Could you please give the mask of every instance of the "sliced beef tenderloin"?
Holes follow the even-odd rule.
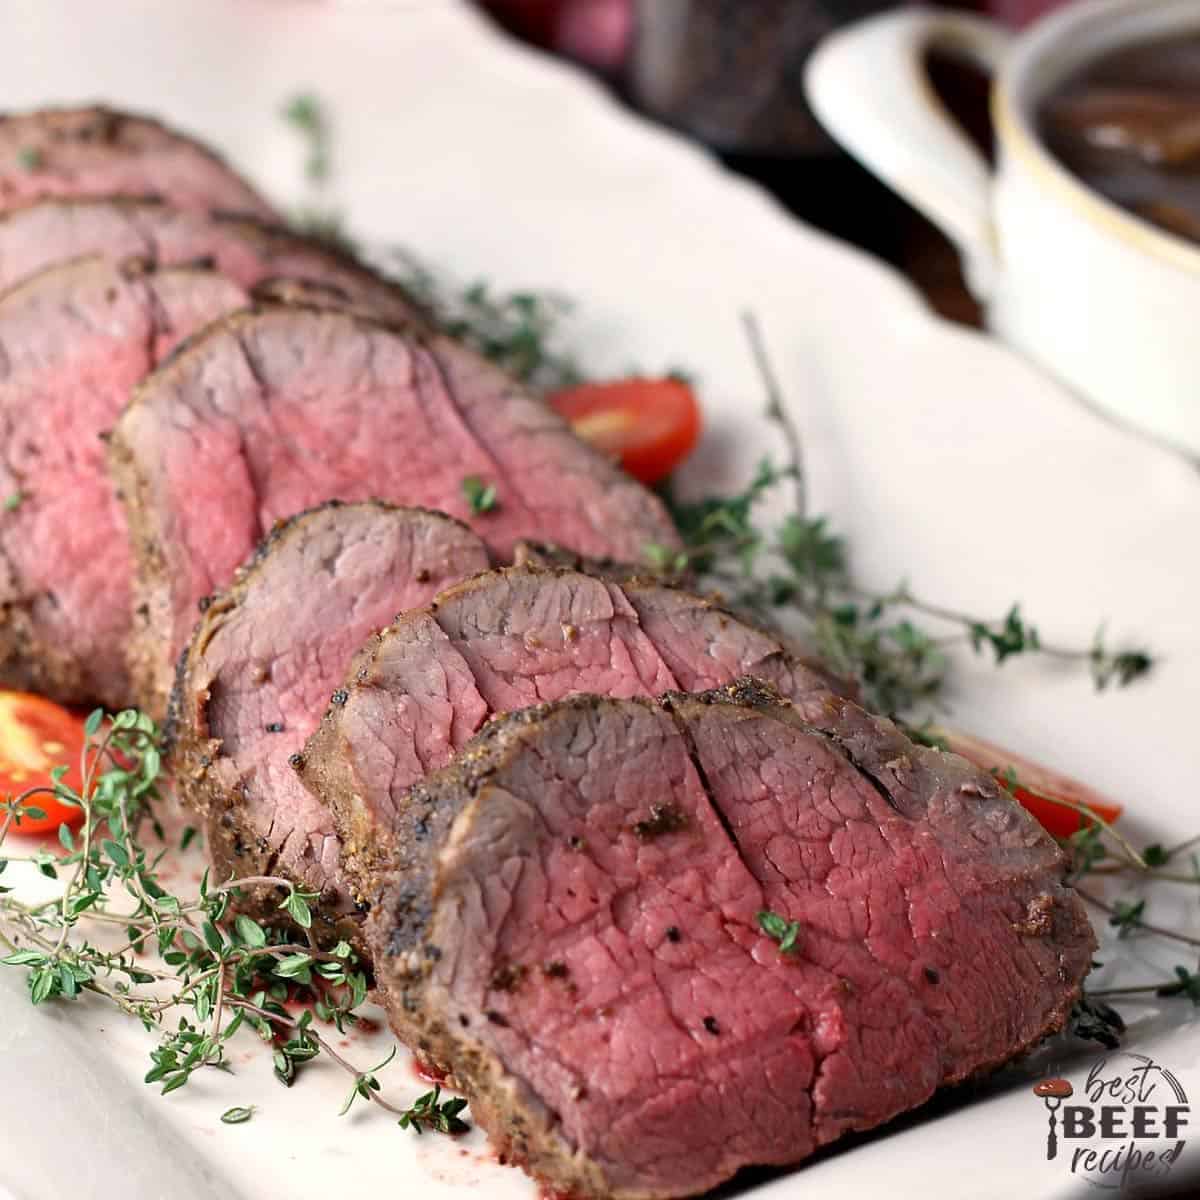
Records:
[[[347,673],[342,704],[331,706],[300,763],[304,782],[333,809],[344,844],[347,872],[361,899],[369,902],[377,887],[376,874],[394,852],[393,822],[406,791],[427,772],[443,766],[493,715],[584,692],[619,698],[712,688],[749,673],[770,681],[789,697],[826,701],[828,677],[789,653],[778,640],[740,621],[699,597],[654,583],[618,583],[572,571],[514,567],[481,575],[442,592],[427,609],[405,613],[362,648]]]
[[[50,198],[0,215],[0,289],[4,289],[49,266],[94,253],[118,261],[138,256],[162,266],[206,264],[248,289],[278,279],[313,282],[325,288],[336,304],[358,303],[381,319],[397,322],[421,321],[417,307],[402,291],[347,255],[316,241],[254,219],[176,208],[156,201],[106,197],[78,199]]]
[[[761,612],[737,613],[727,607],[724,598],[716,595],[702,602],[688,591],[697,582],[691,571],[667,574],[646,565],[619,561],[609,558],[588,558],[551,543],[526,540],[517,545],[513,565],[577,570],[592,576],[601,577],[623,585],[638,584],[653,585],[669,583],[677,604],[657,614],[658,621],[669,621],[672,612],[686,624],[689,616],[699,617],[701,631],[711,619],[703,615],[706,609],[715,606],[759,629],[761,634],[778,640],[778,645],[798,659],[806,668],[823,676],[830,690],[857,701],[862,693],[857,683],[834,672],[805,646],[769,622]],[[652,586],[647,595],[661,595]]]
[[[158,197],[180,208],[242,212],[274,220],[272,208],[213,152],[191,138],[148,117],[101,107],[46,109],[0,116],[0,211],[49,196],[74,197],[119,195]]]
[[[399,611],[422,604],[438,589],[488,566],[482,542],[467,528],[444,515],[372,502],[344,505],[331,502],[279,524],[237,575],[232,586],[209,603],[180,662],[167,729],[169,754],[181,796],[203,815],[210,851],[218,877],[281,876],[321,894],[318,932],[354,936],[353,907],[341,879],[338,847],[329,812],[302,786],[289,762],[319,721],[355,650]],[[258,888],[250,898],[268,916],[280,916],[272,888]]]
[[[116,264],[92,258],[48,270],[0,297],[0,497],[0,684],[31,689],[65,702],[101,702],[115,708],[131,702],[125,650],[131,624],[133,562],[124,516],[106,472],[103,438],[127,401],[131,388],[184,337],[219,315],[245,304],[247,296],[236,284],[210,272],[187,269],[152,271],[138,263]]]
[[[237,565],[273,520],[328,498],[354,500],[373,496],[442,510],[468,521],[498,557],[507,558],[521,536],[543,529],[589,553],[635,557],[647,541],[676,543],[676,535],[659,500],[577,439],[554,413],[471,352],[441,338],[424,339],[345,312],[290,306],[270,306],[233,316],[211,328],[139,387],[113,434],[112,466],[125,496],[139,554],[139,596],[143,612],[133,663],[142,701],[154,710],[165,701],[174,654],[187,639],[199,598],[225,585]],[[497,504],[475,513],[462,485],[472,475],[497,486]]]
[[[455,762],[414,789],[397,818],[408,852],[366,924],[394,1027],[419,1053],[450,1071],[500,1150],[552,1187],[583,1200],[642,1200],[700,1194],[749,1164],[792,1164],[846,1133],[871,1128],[926,1101],[937,1088],[999,1065],[1060,1028],[1079,991],[1096,943],[1081,902],[1063,883],[1064,860],[1055,843],[993,781],[958,758],[905,745],[902,765],[878,763],[868,771],[788,704],[755,684],[664,702],[578,698],[497,719]],[[785,952],[759,925],[763,911],[797,925]],[[879,756],[896,750],[886,733]]]

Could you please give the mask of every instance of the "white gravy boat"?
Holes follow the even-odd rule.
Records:
[[[1100,55],[1131,43],[1200,31],[1200,0],[1084,0],[1044,19],[1016,37],[984,18],[934,9],[910,9],[872,18],[837,32],[821,44],[808,65],[806,84],[811,105],[832,134],[871,170],[941,227],[961,252],[969,287],[984,306],[989,328],[1107,413],[1200,457],[1200,247],[1127,213],[1068,172],[1041,143],[1034,121],[1041,102],[1069,77]],[[997,143],[997,166],[993,172],[942,107],[928,82],[922,62],[931,48],[972,59],[993,71],[992,114]]]

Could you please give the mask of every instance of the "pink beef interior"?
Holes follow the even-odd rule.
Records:
[[[931,791],[919,816],[905,816],[824,736],[761,711],[681,700],[675,715],[634,703],[569,706],[547,716],[534,740],[498,770],[460,814],[441,851],[435,920],[428,939],[440,949],[426,1003],[495,1058],[517,1085],[518,1105],[559,1123],[565,1142],[600,1163],[613,1187],[641,1195],[675,1196],[704,1191],[746,1164],[793,1162],[849,1130],[869,1128],[927,1099],[935,1088],[1010,1057],[1058,1021],[1090,959],[1092,936],[1078,901],[1062,888],[1059,852],[1006,797],[982,798],[970,786]],[[763,909],[801,925],[796,950],[786,955],[758,926]],[[670,831],[638,836],[654,805],[668,806],[678,817]],[[1053,930],[1030,931],[1028,914],[1049,900]]]
[[[415,310],[398,291],[358,265],[307,240],[248,219],[233,218],[195,210],[182,210],[154,202],[123,199],[51,199],[0,215],[0,290],[51,265],[84,255],[101,254],[114,261],[140,256],[161,266],[206,263],[246,289],[273,278],[316,282],[331,286],[350,298],[364,303],[389,320],[411,319]]]
[[[217,316],[245,304],[246,296],[235,284],[207,272],[130,273],[115,265],[93,260],[45,272],[0,300],[0,409],[8,430],[0,470],[0,495],[21,497],[18,506],[0,517],[0,602],[28,608],[47,653],[77,665],[86,683],[76,700],[101,699],[118,706],[130,700],[123,655],[131,619],[132,560],[124,518],[105,469],[102,435],[113,426],[134,385],[183,337]]]
[[[226,791],[242,796],[243,838],[269,842],[279,869],[317,889],[341,892],[338,847],[327,810],[304,789],[288,761],[313,730],[359,645],[399,611],[425,603],[439,589],[488,566],[484,547],[469,530],[437,514],[366,504],[325,507],[298,517],[264,553],[238,606],[219,619],[184,684],[194,698],[209,693],[206,733],[221,746],[212,766]]]
[[[173,651],[184,645],[199,598],[224,586],[263,532],[277,519],[326,499],[354,500],[374,497],[441,510],[470,523],[497,556],[508,558],[518,539],[536,530],[591,553],[638,558],[648,541],[675,542],[675,534],[657,499],[578,441],[552,412],[458,346],[440,341],[432,348],[393,330],[338,312],[277,308],[240,317],[211,332],[145,385],[121,422],[119,437],[147,485],[145,502],[160,533],[168,571]],[[499,501],[495,511],[473,513],[462,486],[469,475],[497,484]],[[446,367],[462,356],[472,361],[471,370]]]
[[[176,207],[250,213],[269,219],[274,216],[270,207],[217,157],[190,140],[149,119],[102,108],[80,108],[13,114],[0,119],[0,210],[49,196],[156,196],[168,201]]]
[[[650,584],[617,584],[575,572],[513,568],[474,579],[440,597],[431,611],[406,614],[381,636],[365,674],[350,683],[348,702],[333,714],[338,726],[337,750],[349,769],[354,791],[385,827],[391,827],[406,790],[430,771],[444,766],[493,715],[584,693],[616,698],[655,697],[671,690],[705,690],[751,673],[774,684],[783,694],[797,699],[827,694],[827,680],[784,652],[779,641],[688,593]]]

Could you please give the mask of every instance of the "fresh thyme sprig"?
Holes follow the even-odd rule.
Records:
[[[745,313],[744,320],[752,354],[767,396],[766,417],[780,429],[786,449],[782,468],[764,460],[744,490],[683,503],[668,488],[665,493],[686,548],[680,553],[651,545],[646,554],[651,565],[669,575],[691,572],[739,606],[756,612],[785,611],[801,617],[817,649],[833,670],[857,681],[868,706],[887,714],[904,716],[938,701],[948,668],[947,650],[956,643],[992,656],[996,666],[1019,654],[1041,654],[1088,666],[1097,687],[1123,686],[1149,672],[1153,661],[1142,649],[1109,650],[1101,631],[1087,648],[1069,648],[1047,643],[1014,603],[1001,619],[982,618],[923,600],[904,583],[885,593],[863,588],[852,579],[844,540],[831,529],[827,516],[808,514],[801,436],[783,400],[755,317]],[[755,521],[755,508],[773,489],[787,481],[792,485],[792,509],[774,529],[764,530]],[[948,629],[933,633],[915,623],[916,616],[932,618]]]
[[[167,890],[157,868],[167,848],[151,853],[150,836],[164,837],[154,815],[161,766],[155,725],[145,716],[130,710],[107,719],[98,709],[88,720],[80,765],[81,787],[77,792],[65,783],[66,766],[52,771],[53,787],[35,787],[4,802],[0,824],[0,873],[13,861],[28,861],[46,876],[63,881],[61,896],[34,903],[19,902],[8,888],[0,888],[0,964],[24,970],[33,1004],[75,999],[85,992],[98,994],[160,1035],[144,1080],[167,1094],[184,1086],[204,1067],[226,1068],[228,1043],[245,1025],[270,1048],[276,1078],[290,1087],[305,1064],[321,1054],[331,1059],[354,1078],[353,1091],[400,1118],[409,1111],[382,1098],[376,1075],[391,1058],[363,1072],[346,1060],[317,1026],[320,1021],[341,1033],[358,1020],[356,1010],[366,1001],[367,981],[348,942],[322,948],[312,933],[312,904],[318,896],[276,876],[254,876],[213,884],[205,873],[195,898],[183,898]],[[25,856],[7,853],[6,837],[26,817],[45,817],[34,801],[42,794],[81,810],[82,824],[76,834],[60,825],[61,857],[41,850]],[[277,915],[261,922],[233,907],[248,888],[277,890]],[[296,1017],[284,1005],[299,1000],[312,1006]],[[247,1109],[230,1109],[222,1120],[248,1120]]]
[[[472,475],[464,478],[461,483],[463,493],[470,507],[472,514],[481,515],[488,513],[498,507],[498,495],[496,485],[490,483],[486,484],[479,476]]]
[[[500,293],[481,280],[460,289],[408,251],[398,250],[393,254],[398,283],[431,314],[438,325],[450,336],[462,341],[521,381],[540,392],[548,392],[582,383],[583,373],[575,359],[559,347],[559,327],[571,310],[571,304],[558,294],[523,291]]]
[[[797,951],[801,927],[799,921],[789,921],[784,917],[770,910],[761,910],[755,916],[762,932],[778,943],[780,954],[789,954]]]
[[[421,1095],[409,1109],[402,1113],[399,1121],[400,1127],[410,1128],[419,1135],[425,1127],[449,1135],[460,1134],[469,1128],[459,1115],[467,1105],[466,1099],[455,1098],[439,1103],[441,1092],[440,1085],[435,1085],[434,1089]]]
[[[301,92],[293,95],[282,106],[280,112],[284,121],[300,137],[303,147],[303,177],[308,198],[292,214],[291,223],[298,231],[339,251],[356,254],[358,248],[346,229],[343,214],[327,202],[326,192],[332,169],[332,146],[331,123],[324,105],[314,92]]]
[[[313,184],[323,184],[329,178],[331,163],[331,138],[328,118],[323,107],[315,94],[308,92],[294,94],[285,104],[282,110],[284,119],[302,138],[305,148],[304,173],[306,179]]]

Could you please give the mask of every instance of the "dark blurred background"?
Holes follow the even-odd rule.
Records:
[[[803,220],[887,259],[909,275],[937,310],[954,320],[978,325],[980,312],[964,287],[954,249],[929,223],[833,145],[807,109],[801,78],[806,57],[819,39],[833,29],[874,13],[903,6],[903,0],[479,0],[493,18],[518,37],[576,61],[608,82],[616,94],[633,107],[706,143],[733,169],[758,180]],[[987,112],[988,80],[973,68],[935,57],[928,65],[935,89],[985,151],[991,153]],[[1065,0],[962,0],[947,6],[985,12],[1014,27],[1021,27]]]

